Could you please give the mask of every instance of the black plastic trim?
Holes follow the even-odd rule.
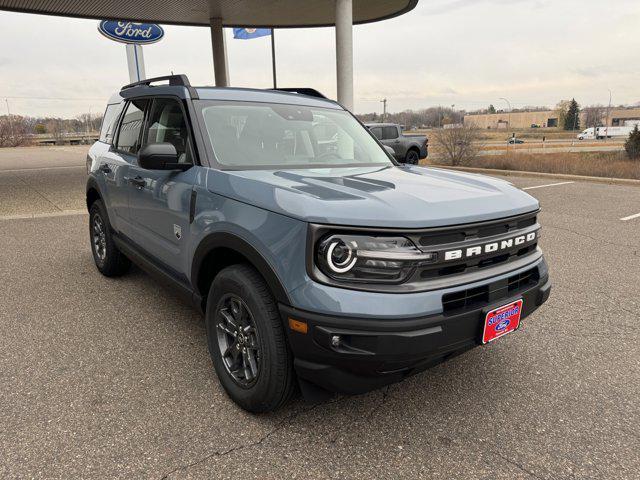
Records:
[[[292,304],[284,287],[277,274],[264,257],[251,245],[239,236],[229,232],[215,232],[204,238],[198,246],[193,257],[191,273],[191,283],[194,287],[199,295],[204,294],[198,290],[200,268],[208,253],[217,248],[227,248],[235,251],[247,258],[263,277],[269,286],[274,296],[279,303]]]
[[[146,253],[132,241],[126,237],[114,231],[112,235],[117,246],[126,256],[160,283],[168,287],[177,293],[184,299],[190,302],[198,308],[200,308],[201,298],[190,286],[187,278],[157,260]]]
[[[525,301],[521,318],[525,319],[548,299],[551,287],[550,279],[546,275],[535,284],[507,298],[470,308],[452,315],[436,314],[416,318],[396,319],[357,318],[314,313],[280,305],[280,311],[284,322],[289,318],[308,323],[308,329],[305,335],[286,328],[294,359],[294,366],[299,378],[329,391],[351,394],[359,394],[400,380],[481,344],[482,325],[487,309],[495,308],[521,298]],[[334,345],[333,336],[339,336],[339,342]]]

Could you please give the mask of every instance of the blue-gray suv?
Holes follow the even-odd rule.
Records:
[[[91,147],[87,160],[88,177],[86,198],[90,216],[90,240],[96,267],[106,276],[124,275],[132,261],[193,302],[205,315],[208,346],[219,381],[235,403],[252,412],[268,412],[284,404],[298,386],[306,398],[320,399],[334,392],[357,394],[400,380],[480,344],[487,343],[517,329],[521,320],[545,302],[551,292],[547,266],[539,247],[538,201],[502,180],[445,170],[398,164],[369,130],[340,105],[311,89],[262,90],[234,88],[192,87],[184,75],[174,75],[126,85],[108,103],[99,140]]]

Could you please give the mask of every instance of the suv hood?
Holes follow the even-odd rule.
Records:
[[[441,169],[410,166],[388,167],[329,168],[311,169],[222,171],[209,169],[207,175],[207,188],[211,192],[278,213],[313,223],[374,227],[419,228],[452,225],[495,219],[530,212],[539,208],[537,200],[505,181],[490,177]]]

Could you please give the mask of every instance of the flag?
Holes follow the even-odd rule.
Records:
[[[271,29],[259,28],[234,28],[233,31],[234,39],[251,39],[271,35]]]

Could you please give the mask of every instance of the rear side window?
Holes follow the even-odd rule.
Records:
[[[102,124],[100,134],[99,141],[106,143],[111,143],[114,135],[118,118],[124,106],[124,102],[108,105],[103,116]]]
[[[130,102],[128,105],[120,125],[116,148],[121,151],[133,154],[137,153],[140,147],[140,135],[144,119],[144,113],[147,102],[147,99],[138,99]]]
[[[370,129],[374,136],[379,139],[382,139],[382,128],[380,127],[371,127]]]
[[[397,127],[393,126],[386,126],[382,128],[382,139],[393,139],[398,138],[398,134]]]

